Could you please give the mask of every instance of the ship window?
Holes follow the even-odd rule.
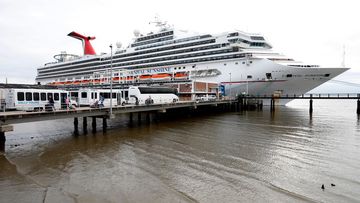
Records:
[[[82,92],[81,94],[81,98],[87,98],[87,92]]]
[[[286,77],[292,77],[292,74],[287,74]]]
[[[24,92],[18,92],[17,95],[17,100],[20,101],[24,101]]]
[[[266,77],[267,79],[271,79],[272,78],[272,74],[270,73],[266,73]]]
[[[40,94],[41,100],[42,101],[46,101],[46,93],[42,93]]]
[[[242,62],[242,64],[245,64],[245,62]]]
[[[59,101],[59,93],[54,93],[54,99],[55,101]]]
[[[247,79],[251,79],[252,77],[252,75],[247,75]]]
[[[330,76],[330,74],[326,74],[323,76],[328,77]]]
[[[38,92],[34,92],[33,95],[33,100],[35,101],[39,101],[39,93]]]

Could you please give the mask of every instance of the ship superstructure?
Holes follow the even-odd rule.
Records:
[[[166,24],[159,21],[157,24],[160,30],[143,35],[134,31],[135,37],[132,43],[124,49],[118,43],[118,48],[112,56],[108,54],[96,55],[93,49],[89,51],[90,40],[95,37],[86,37],[73,32],[68,35],[82,40],[84,47],[84,56],[78,57],[64,53],[56,56],[57,62],[49,63],[39,68],[36,81],[45,84],[61,85],[78,84],[86,85],[109,82],[111,80],[116,83],[133,83],[141,81],[154,81],[190,79],[219,83],[225,85],[226,90],[232,89],[231,94],[237,94],[270,95],[275,93],[293,95],[303,94],[336,76],[347,70],[346,68],[323,68],[316,65],[303,63],[273,51],[272,46],[261,34],[255,34],[247,33],[236,30],[215,35],[205,34],[195,34],[174,29]],[[112,61],[113,76],[110,75],[111,60]]]

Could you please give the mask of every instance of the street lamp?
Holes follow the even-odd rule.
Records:
[[[229,74],[230,78],[229,91],[229,97],[231,100],[231,89],[232,85],[231,78],[231,71]]]
[[[110,46],[109,46],[111,50],[111,58],[110,73],[110,119],[113,115],[112,114],[112,76],[113,78],[112,74],[112,70],[113,54],[113,48],[111,43]]]

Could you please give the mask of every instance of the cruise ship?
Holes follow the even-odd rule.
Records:
[[[349,69],[340,67],[328,68],[317,65],[304,63],[274,51],[271,44],[260,34],[245,33],[237,30],[216,34],[194,34],[186,31],[178,30],[161,21],[156,22],[157,31],[142,35],[139,31],[134,31],[134,40],[129,46],[123,48],[120,42],[116,44],[117,48],[109,54],[97,54],[89,42],[96,37],[87,37],[72,31],[69,35],[82,41],[85,55],[79,56],[63,53],[54,56],[55,62],[48,63],[37,69],[36,81],[41,84],[64,85],[86,85],[109,82],[111,80],[115,83],[134,83],[144,81],[171,81],[192,80],[216,83],[225,87],[225,94],[232,96],[241,94],[258,95],[301,95],[344,72]]]

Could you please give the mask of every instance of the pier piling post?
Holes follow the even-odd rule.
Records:
[[[96,118],[94,115],[92,118],[92,132],[96,132]]]
[[[138,122],[140,125],[141,121],[141,112],[138,112]]]
[[[107,119],[105,115],[103,118],[103,132],[106,132],[107,128]]]
[[[150,112],[147,112],[146,115],[146,121],[149,125],[150,121]]]
[[[357,114],[360,115],[360,99],[358,99],[357,102]]]
[[[5,143],[6,141],[5,132],[1,132],[0,130],[0,152],[5,152]]]
[[[77,135],[79,134],[78,127],[78,119],[76,116],[74,119],[74,134]]]
[[[312,114],[313,112],[313,103],[312,94],[310,94],[310,98],[309,105],[310,103],[309,109],[309,113]]]
[[[83,129],[84,133],[87,133],[87,117],[83,117]]]
[[[272,95],[270,106],[270,111],[275,111],[275,100],[273,96]]]
[[[133,113],[130,113],[129,116],[129,121],[132,125],[133,119]]]

